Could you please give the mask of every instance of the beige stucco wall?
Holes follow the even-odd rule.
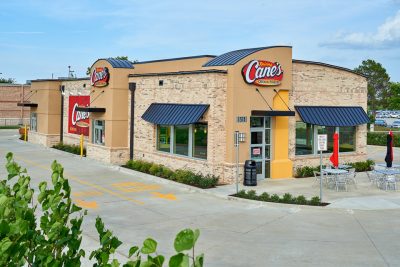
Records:
[[[294,105],[318,106],[316,105],[329,106],[360,106],[367,110],[367,83],[366,78],[347,71],[323,65],[293,62],[293,87],[289,97],[289,106],[294,110]],[[289,147],[289,156],[294,162],[294,168],[302,166],[315,166],[319,165],[319,156],[295,156],[295,125],[296,121],[302,121],[296,112],[296,117],[289,118],[289,138],[290,142]],[[356,152],[352,153],[340,153],[339,160],[343,162],[350,162],[366,160],[366,147],[367,125],[361,125],[356,127]],[[329,160],[330,154],[323,154],[324,164],[328,164]]]
[[[136,82],[135,103],[135,122],[134,145],[134,155],[135,159],[141,159],[165,165],[173,169],[182,168],[188,169],[205,174],[213,174],[221,177],[221,182],[229,178],[225,173],[226,143],[226,103],[227,75],[222,73],[203,73],[201,74],[179,75],[164,75],[145,77],[131,77],[129,82]],[[209,104],[210,106],[203,120],[208,122],[208,151],[207,160],[191,158],[169,154],[157,151],[156,146],[156,126],[140,118],[150,105],[150,103],[164,103],[199,104]],[[164,86],[159,86],[159,80],[164,80]]]

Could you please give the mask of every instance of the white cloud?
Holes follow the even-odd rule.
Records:
[[[398,48],[400,47],[400,11],[393,17],[389,18],[381,25],[378,28],[374,33],[357,32],[351,33],[339,33],[331,40],[320,44],[320,46],[335,48],[352,49],[369,49]]]

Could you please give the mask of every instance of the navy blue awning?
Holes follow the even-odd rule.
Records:
[[[180,104],[158,103],[152,103],[142,116],[145,121],[156,124],[165,125],[183,125],[192,124],[200,121],[204,114],[207,110],[209,106],[208,104]]]
[[[334,126],[338,127],[345,126],[355,126],[368,123],[369,122],[369,118],[363,108],[359,106],[295,106],[295,108],[302,120],[304,122],[315,125],[326,126]]]

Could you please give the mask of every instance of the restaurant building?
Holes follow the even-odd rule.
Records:
[[[328,163],[333,143],[332,136],[335,131],[339,132],[340,142],[340,160],[345,163],[366,160],[367,86],[366,78],[348,69],[323,63],[292,59],[292,48],[288,46],[275,46],[232,51],[218,56],[206,55],[132,63],[128,61],[109,58],[97,60],[92,66],[90,78],[69,80],[32,80],[32,90],[37,92],[26,105],[31,105],[31,129],[28,141],[50,146],[61,140],[65,143],[79,143],[79,134],[84,134],[88,157],[115,164],[124,164],[129,158],[140,159],[165,165],[173,169],[183,168],[220,177],[221,182],[233,183],[236,175],[235,131],[239,133],[238,161],[242,178],[244,160],[256,160],[258,179],[292,177],[296,168],[302,166],[315,166],[319,164],[319,156],[316,149],[317,134],[328,134],[328,151],[324,151],[324,162]]]

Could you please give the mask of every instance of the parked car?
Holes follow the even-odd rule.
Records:
[[[382,126],[386,127],[387,125],[385,121],[386,120],[375,120],[374,124],[377,126]]]
[[[397,120],[393,122],[391,127],[394,128],[400,128],[400,121],[398,120]]]

